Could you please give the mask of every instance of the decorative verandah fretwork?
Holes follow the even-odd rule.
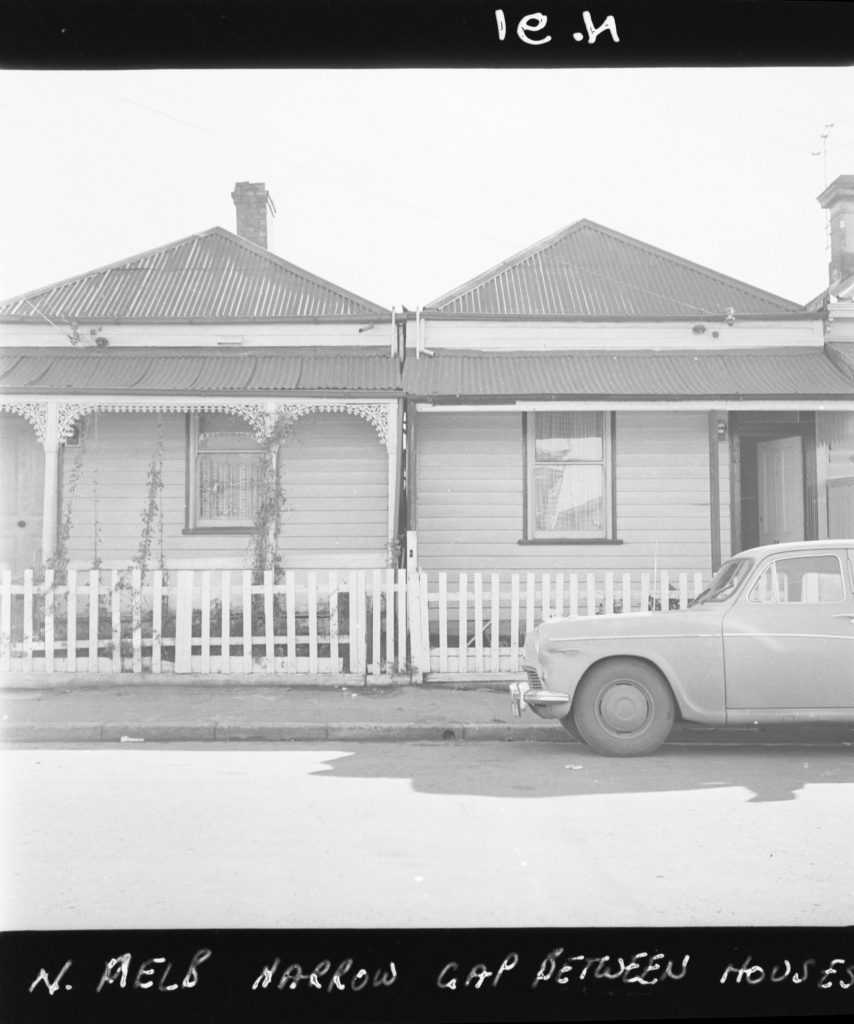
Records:
[[[6,397],[0,398],[0,412],[9,412],[22,416],[31,426],[45,453],[44,511],[42,537],[42,557],[45,562],[52,558],[56,547],[59,473],[58,449],[73,436],[75,424],[83,417],[96,413],[173,413],[206,412],[236,414],[249,423],[257,440],[262,444],[271,437],[277,426],[316,413],[345,413],[359,417],[371,424],[388,454],[388,538],[390,546],[395,542],[397,522],[399,440],[398,399],[378,400],[362,400],[327,398],[304,398],[270,399],[251,401],[222,397],[199,398],[191,397],[125,397],[107,396],[66,400],[50,397]]]

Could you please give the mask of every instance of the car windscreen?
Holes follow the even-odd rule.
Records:
[[[710,602],[721,602],[729,599],[740,587],[747,575],[753,563],[753,559],[743,558],[730,559],[723,565],[714,576],[709,586],[698,595],[690,604],[700,604]]]

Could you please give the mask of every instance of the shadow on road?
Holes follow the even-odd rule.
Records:
[[[359,744],[348,748],[349,757],[331,759],[322,778],[408,778],[418,793],[514,798],[666,793],[739,788],[745,790],[746,803],[790,801],[807,785],[854,784],[854,759],[849,748],[789,747],[785,748],[665,747],[650,757],[625,759],[601,757],[575,744],[508,743],[496,744],[413,743],[404,745]]]

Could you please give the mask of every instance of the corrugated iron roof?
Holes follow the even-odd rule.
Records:
[[[826,345],[826,349],[828,356],[833,362],[836,367],[846,376],[854,380],[854,353],[850,352],[846,346],[842,345],[836,345],[831,343]]]
[[[403,378],[406,394],[421,397],[485,398],[490,396],[615,398],[722,397],[792,398],[812,396],[831,398],[854,398],[854,379],[845,375],[821,349],[741,350],[737,351],[637,351],[633,352],[583,351],[540,352],[521,355],[464,351],[407,358]]]
[[[804,307],[587,220],[581,220],[530,247],[425,306],[425,311],[464,315],[535,316],[698,317],[705,315],[724,315],[732,307],[737,315],[770,315],[804,311]]]
[[[7,301],[0,305],[0,316],[39,320],[39,312],[52,320],[94,321],[123,320],[208,320],[310,318],[327,317],[390,317],[390,311],[317,277],[262,248],[218,226],[210,230]]]
[[[57,393],[70,394],[115,393],[185,393],[330,391],[401,392],[401,375],[398,360],[386,351],[316,348],[226,350],[193,348],[181,350],[142,348],[68,350],[55,348],[25,349],[0,349],[0,390],[9,393]]]

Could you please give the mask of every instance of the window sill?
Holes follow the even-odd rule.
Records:
[[[253,531],[252,527],[203,527],[185,528],[181,531],[183,535],[216,535],[220,534],[231,535],[251,535]]]
[[[516,543],[521,546],[540,546],[545,545],[549,546],[588,545],[621,545],[624,541],[614,538],[536,538],[534,539],[521,539]]]

